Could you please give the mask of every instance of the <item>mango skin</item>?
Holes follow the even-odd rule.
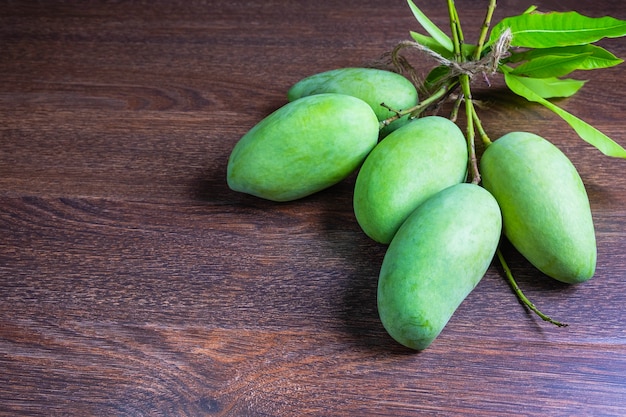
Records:
[[[377,299],[379,316],[389,335],[404,346],[417,350],[424,350],[436,339],[460,304],[482,279],[492,260],[501,236],[502,221],[499,206],[491,194],[482,187],[462,182],[438,193],[419,206],[402,225],[389,246],[382,263],[379,279]]]
[[[376,114],[379,121],[389,118],[395,114],[379,104],[384,103],[396,110],[404,110],[415,106],[418,102],[418,94],[414,85],[406,78],[399,74],[389,71],[371,68],[354,68],[340,68],[312,75],[299,81],[289,89],[287,96],[290,101],[306,96],[322,93],[340,93],[354,96],[363,100],[369,104]]]
[[[543,273],[562,282],[573,284],[589,280],[595,273],[597,252],[595,233],[590,206],[583,182],[571,161],[553,144],[539,136],[525,132],[512,132],[493,142],[484,152],[480,165],[484,187],[494,195],[500,205],[503,214],[504,234],[521,254]]]
[[[295,200],[312,194],[337,183],[357,169],[378,141],[378,121],[372,109],[363,101],[351,96],[339,94],[321,94],[307,97],[288,103],[262,120],[245,134],[233,148],[227,166],[227,184],[233,190],[278,202]]]
[[[388,244],[402,223],[412,211],[428,198],[447,187],[462,182],[466,177],[468,158],[466,143],[462,131],[450,120],[437,116],[430,116],[419,119],[415,119],[393,132],[378,144],[365,160],[356,179],[353,200],[353,205],[355,216],[361,228],[369,237],[378,242]]]

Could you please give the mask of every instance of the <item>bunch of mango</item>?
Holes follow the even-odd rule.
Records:
[[[463,133],[452,120],[438,116],[402,117],[388,124],[396,113],[391,109],[408,109],[418,104],[418,94],[414,84],[400,74],[373,68],[342,68],[313,75],[298,82],[288,92],[288,103],[262,120],[242,137],[232,150],[227,167],[227,182],[231,189],[266,199],[281,202],[299,199],[336,184],[357,171],[353,200],[354,217],[365,234],[375,241],[388,246],[380,269],[377,298],[378,315],[387,332],[400,344],[420,351],[429,346],[441,332],[461,303],[485,275],[504,234],[521,254],[546,275],[566,283],[579,283],[592,278],[596,265],[596,240],[589,202],[582,180],[571,162],[557,147],[539,136],[528,132],[512,132],[491,143],[480,158],[482,186],[468,182],[468,145]]]

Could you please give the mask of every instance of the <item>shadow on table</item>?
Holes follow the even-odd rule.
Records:
[[[337,318],[346,334],[346,341],[353,344],[360,350],[368,350],[374,353],[397,354],[415,354],[415,351],[404,347],[392,339],[385,330],[379,318],[377,307],[377,287],[380,268],[387,246],[376,242],[368,237],[361,229],[356,220],[352,207],[352,192],[354,184],[353,179],[349,179],[319,194],[318,200],[324,204],[321,214],[321,226],[328,243],[336,254],[342,258],[339,262],[343,265],[343,280],[341,304],[337,309]]]

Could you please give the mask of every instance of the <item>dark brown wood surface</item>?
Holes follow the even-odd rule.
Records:
[[[491,89],[477,79],[476,93],[486,104],[480,115],[492,138],[513,130],[530,130],[552,140],[572,159],[587,186],[597,231],[599,268],[593,280],[577,286],[562,285],[541,275],[508,246],[505,250],[521,288],[543,311],[571,326],[557,329],[525,310],[517,301],[495,263],[428,350],[416,354],[395,343],[382,328],[376,311],[376,284],[385,247],[369,240],[359,229],[350,206],[354,177],[302,201],[278,204],[230,191],[225,182],[226,161],[235,142],[263,117],[286,102],[286,90],[302,77],[333,68],[368,64],[418,28],[404,1],[162,1],[143,2],[7,1],[0,8],[0,415],[5,416],[504,416],[626,416],[626,190],[626,161],[606,157],[582,141],[553,113],[503,92],[497,76]],[[559,103],[625,145],[626,65],[576,76],[590,80],[577,96]],[[592,16],[610,15],[626,20],[626,2],[613,0],[535,1],[544,10],[576,10]],[[458,0],[468,40],[475,38],[487,1]],[[417,2],[435,22],[446,27],[445,1]],[[532,4],[521,0],[500,0],[495,19],[521,12]],[[626,41],[614,38],[601,44],[624,58]]]

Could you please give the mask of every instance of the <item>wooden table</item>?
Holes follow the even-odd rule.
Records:
[[[385,2],[364,0],[299,2],[163,1],[147,2],[4,2],[0,21],[0,416],[433,416],[621,416],[626,414],[626,253],[626,161],[608,158],[582,141],[553,113],[504,92],[495,78],[491,90],[477,79],[476,94],[487,103],[480,116],[494,139],[511,130],[532,130],[557,144],[573,160],[587,186],[597,231],[598,267],[594,279],[577,287],[556,283],[537,272],[510,247],[504,247],[521,288],[543,311],[570,324],[566,329],[549,325],[519,305],[496,262],[461,306],[436,342],[419,354],[394,343],[380,324],[376,308],[377,277],[386,248],[368,239],[357,226],[351,207],[354,176],[327,190],[297,202],[278,204],[233,192],[225,184],[226,159],[237,140],[265,115],[284,104],[287,88],[306,75],[341,67],[367,65],[418,28],[404,1]],[[578,95],[559,104],[625,145],[626,65],[576,76],[590,80]],[[578,0],[575,9],[587,15],[626,18],[626,3],[618,0]],[[487,2],[457,1],[468,39],[475,37]],[[500,0],[495,19],[521,12],[532,3],[518,0]],[[446,28],[445,1],[419,4],[435,22]],[[626,57],[623,38],[601,42],[618,56]],[[564,1],[537,1],[542,10],[570,10]]]

